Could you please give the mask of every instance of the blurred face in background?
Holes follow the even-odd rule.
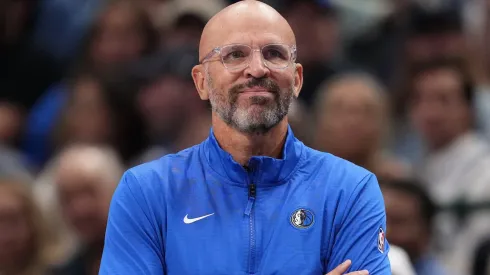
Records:
[[[351,79],[345,79],[331,85],[323,98],[323,102],[317,102],[322,106],[318,114],[315,137],[315,146],[321,150],[326,151],[355,162],[362,161],[377,150],[383,134],[383,124],[384,104],[378,92],[361,80]]]
[[[77,167],[65,163],[66,164],[61,166],[57,179],[58,196],[63,214],[68,224],[74,229],[78,236],[85,244],[97,244],[103,241],[106,225],[109,205],[112,194],[111,190],[107,186],[114,185],[113,183],[109,183],[98,174],[77,165]]]
[[[298,61],[304,64],[308,64],[318,62],[330,61],[333,57],[339,41],[339,29],[337,19],[332,15],[322,15],[316,10],[316,6],[309,3],[296,3],[284,14],[296,36],[298,50]]]
[[[163,39],[164,45],[168,48],[173,48],[178,47],[184,45],[190,45],[198,47],[202,31],[207,21],[199,16],[192,14],[184,14],[178,18],[169,32],[165,36]]]
[[[110,120],[109,108],[101,90],[102,88],[95,79],[88,77],[82,77],[77,80],[73,86],[72,96],[69,102],[67,112],[64,118],[64,129],[67,141],[72,142],[76,141],[80,142],[97,143],[101,143],[106,142],[111,139],[112,133],[112,126]]]
[[[108,8],[101,16],[95,31],[93,39],[91,43],[90,53],[92,60],[96,63],[104,65],[131,61],[136,59],[142,55],[147,46],[145,35],[140,17],[134,6],[127,1],[120,1]]]
[[[464,56],[465,46],[465,39],[462,33],[454,31],[455,32],[445,32],[430,34],[417,35],[409,39],[408,44],[408,56],[410,64],[443,58],[455,58]]]
[[[450,68],[446,68],[432,70],[419,75],[414,79],[411,112],[412,121],[416,128],[422,135],[432,149],[437,149],[446,145],[469,130],[471,123],[471,108],[469,102],[465,99],[464,94],[463,80],[456,70]]]
[[[0,184],[0,273],[6,270],[15,271],[16,268],[20,268],[19,264],[25,264],[34,254],[34,235],[32,226],[27,213],[27,206],[24,199],[21,196],[12,186]],[[11,274],[7,272],[6,274]]]
[[[186,117],[192,114],[193,110],[188,103],[194,101],[199,100],[195,93],[195,88],[192,82],[186,81],[174,76],[167,75],[160,78],[141,90],[139,94],[139,108],[143,115],[144,119],[148,124],[151,133],[157,139],[171,137],[177,133]]]
[[[412,259],[417,259],[423,251],[421,250],[426,247],[429,241],[429,233],[425,222],[421,215],[422,211],[419,203],[416,197],[406,193],[390,188],[384,188],[382,189],[386,207],[387,221],[387,237],[391,244],[399,246],[405,250]]]

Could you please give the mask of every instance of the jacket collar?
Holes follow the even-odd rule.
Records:
[[[223,177],[237,184],[245,186],[252,182],[258,186],[269,186],[281,184],[294,172],[296,167],[302,156],[304,147],[303,143],[295,137],[290,127],[288,125],[287,137],[283,148],[282,159],[278,159],[264,156],[253,156],[249,162],[248,169],[246,169],[234,160],[231,155],[220,147],[211,128],[209,137],[203,143],[202,152],[204,157],[213,170]]]

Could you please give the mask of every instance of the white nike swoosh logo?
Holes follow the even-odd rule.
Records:
[[[185,216],[183,221],[185,222],[183,223],[190,224],[200,220],[208,217],[214,215],[214,213],[212,213],[204,216],[203,216],[195,218],[189,219],[187,214],[186,216]]]

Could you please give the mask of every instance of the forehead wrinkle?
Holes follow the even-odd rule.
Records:
[[[241,43],[247,44],[256,43],[264,44],[271,43],[283,43],[291,45],[295,45],[295,39],[293,31],[285,19],[275,10],[271,7],[259,1],[241,1],[226,8],[210,19],[203,31],[201,38],[199,51],[200,59],[204,58],[213,48],[226,44]]]

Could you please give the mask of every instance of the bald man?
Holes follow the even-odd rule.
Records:
[[[295,138],[288,124],[287,115],[292,100],[298,96],[303,82],[302,66],[296,63],[295,37],[288,23],[272,8],[258,1],[241,1],[222,10],[209,21],[202,34],[200,46],[200,63],[191,71],[200,98],[211,102],[212,110],[212,127],[209,137],[202,143],[186,150],[131,169],[124,174],[112,200],[100,274],[194,275],[199,274],[342,274],[391,274],[387,253],[389,248],[384,236],[386,229],[383,199],[375,177],[368,171],[344,160],[309,148]]]
[[[107,220],[107,214],[112,195],[124,170],[122,163],[115,152],[109,148],[86,145],[72,145],[61,152],[56,164],[53,168],[54,184],[57,196],[56,200],[59,204],[64,220],[76,237],[80,245],[74,256],[61,266],[55,268],[50,274],[56,275],[77,274],[92,274],[98,270],[102,251]]]

